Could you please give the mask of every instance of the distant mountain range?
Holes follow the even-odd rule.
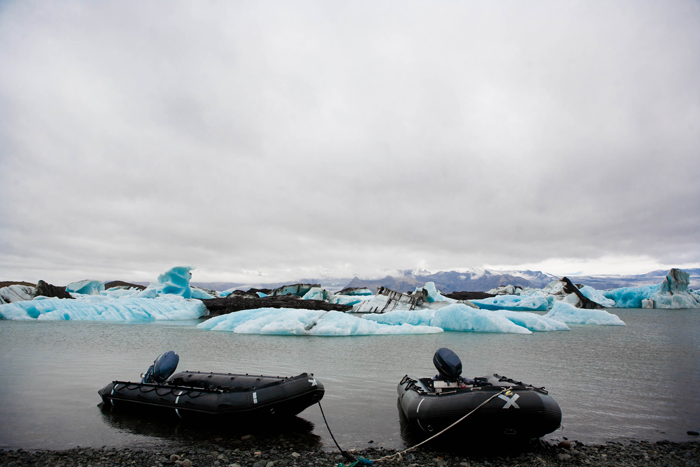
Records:
[[[400,271],[396,274],[377,279],[345,278],[306,278],[275,283],[261,284],[247,284],[223,282],[192,282],[192,285],[220,291],[235,288],[246,290],[250,288],[273,288],[296,283],[318,283],[329,290],[336,291],[346,287],[367,287],[374,291],[381,286],[401,292],[413,291],[417,287],[421,287],[427,282],[434,282],[437,288],[444,293],[463,291],[486,291],[501,285],[514,285],[524,287],[540,288],[561,277],[539,271],[521,270],[492,270],[480,268],[472,268],[456,271],[445,271],[434,273],[422,270],[414,270]],[[661,283],[666,276],[669,270],[658,270],[644,274],[631,275],[568,276],[572,282],[587,285],[601,290],[624,287],[635,287]],[[700,269],[684,269],[690,276],[690,289],[700,289]]]

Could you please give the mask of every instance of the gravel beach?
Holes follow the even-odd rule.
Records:
[[[226,448],[213,444],[202,443],[174,447],[146,449],[112,448],[78,448],[62,451],[31,450],[0,450],[0,465],[9,467],[32,466],[92,466],[96,467],[121,466],[222,467],[272,467],[333,466],[341,463],[346,466],[352,463],[336,451],[325,451],[317,449],[303,449],[282,439],[275,442],[259,441],[253,436],[242,439],[238,448]],[[467,452],[420,449],[389,459],[381,461],[375,465],[386,465],[450,467],[486,466],[490,467],[547,466],[598,466],[602,467],[625,466],[672,466],[691,467],[700,465],[700,443],[696,441],[682,442],[659,441],[655,443],[633,441],[623,444],[612,442],[603,445],[586,445],[573,441],[562,441],[557,444],[534,442],[516,449],[491,448],[486,452]],[[352,456],[376,460],[396,453],[396,451],[379,448],[351,452]]]

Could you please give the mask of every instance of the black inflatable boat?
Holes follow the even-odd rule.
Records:
[[[449,426],[475,409],[473,413],[449,430],[485,438],[508,436],[523,438],[538,438],[559,428],[562,416],[560,408],[544,388],[540,388],[498,375],[469,379],[461,378],[462,366],[458,356],[448,349],[442,348],[436,352],[433,360],[439,373],[435,378],[425,378],[413,379],[406,374],[398,385],[399,405],[408,422],[424,432],[434,434]],[[481,407],[479,406],[493,396],[493,398]]]
[[[172,375],[180,358],[174,352],[169,351],[158,357],[140,382],[114,381],[98,391],[105,405],[121,408],[150,409],[182,418],[192,418],[202,416],[219,418],[275,417],[296,415],[320,400],[324,394],[324,386],[311,374],[303,373],[297,376],[287,377],[242,374],[210,373],[185,371]]]

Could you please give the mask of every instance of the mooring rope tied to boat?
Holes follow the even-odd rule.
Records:
[[[324,421],[333,440],[343,456],[354,462],[346,466],[339,462],[338,467],[355,467],[359,465],[371,465],[376,462],[386,461],[395,457],[402,461],[402,455],[434,439],[455,426],[492,400],[512,388],[506,387],[494,394],[468,413],[450,425],[434,435],[423,441],[402,451],[373,460],[362,458],[355,459],[340,447],[334,437],[327,422],[319,401],[318,405],[321,409]]]

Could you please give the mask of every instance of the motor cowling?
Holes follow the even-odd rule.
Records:
[[[459,381],[462,370],[462,363],[458,356],[452,351],[446,348],[440,348],[435,353],[433,359],[434,364],[439,373],[437,377],[439,379],[449,381]]]
[[[142,383],[150,383],[163,384],[175,371],[179,362],[179,356],[173,351],[167,351],[159,356],[149,368],[142,378]]]

